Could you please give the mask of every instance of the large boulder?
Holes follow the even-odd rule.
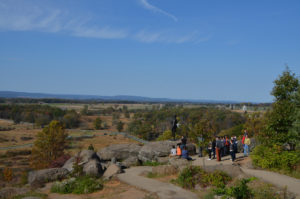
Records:
[[[126,159],[129,157],[133,156],[137,156],[141,147],[139,144],[114,144],[116,145],[111,145],[100,150],[97,153],[101,160],[105,161],[109,161],[114,158],[118,161],[121,161]]]
[[[103,174],[103,170],[100,161],[100,159],[94,151],[90,150],[84,150],[77,154],[76,156],[72,157],[66,162],[62,168],[64,168],[71,172],[73,171],[73,166],[75,162],[75,161],[79,161],[78,164],[83,166],[83,172],[88,175],[100,176]]]
[[[118,165],[114,164],[110,164],[106,170],[103,175],[103,179],[108,180],[112,178],[114,176],[122,172],[122,170]]]
[[[157,141],[155,142],[150,142],[144,145],[139,152],[138,158],[142,161],[159,161],[157,160],[161,157],[165,157],[169,156],[171,150],[173,146],[176,146],[179,141]],[[186,146],[189,153],[189,155],[194,155],[196,152],[196,147],[194,144],[190,143],[189,142]]]
[[[104,171],[103,171],[101,163],[97,160],[95,159],[93,159],[83,165],[83,173],[87,175],[94,176],[100,176],[102,175]]]
[[[157,141],[155,142],[150,142],[144,145],[140,150],[138,156],[139,159],[144,162],[149,161],[157,161],[157,158],[160,157],[164,157],[169,156],[170,152],[170,150],[173,148],[171,147],[176,145],[176,142],[172,141]]]
[[[131,166],[134,166],[138,165],[139,161],[137,157],[138,156],[132,156],[130,157],[129,157],[123,161],[122,160],[122,164],[121,162],[122,166],[127,167],[127,168]]]
[[[36,187],[40,187],[44,185],[44,183],[59,180],[65,178],[66,178],[69,173],[69,172],[67,169],[63,168],[49,168],[51,169],[46,169],[35,171],[33,171],[29,172],[28,177],[28,183],[32,186]]]

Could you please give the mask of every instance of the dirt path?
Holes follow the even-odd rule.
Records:
[[[287,187],[288,191],[297,195],[297,199],[300,199],[300,180],[295,178],[273,172],[262,170],[254,169],[250,169],[245,166],[244,162],[248,162],[246,161],[250,159],[249,158],[243,159],[243,154],[239,153],[238,155],[237,153],[237,161],[234,163],[240,165],[240,167],[245,174],[259,178],[264,181],[270,183],[274,185],[282,188]],[[193,165],[203,166],[211,166],[219,164],[227,165],[231,165],[232,163],[229,156],[224,157],[221,162],[217,162],[216,160],[207,160],[207,157],[201,158],[194,156],[193,159],[194,157]]]
[[[161,199],[194,199],[198,198],[197,195],[191,192],[169,183],[166,183],[144,177],[140,175],[142,173],[146,171],[152,171],[152,167],[148,167],[142,166],[144,167],[132,167],[128,169],[125,170],[125,173],[119,174],[118,177],[120,180],[128,184],[139,188],[148,191],[152,193],[156,193],[159,197]]]

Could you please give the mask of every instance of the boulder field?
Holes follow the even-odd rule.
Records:
[[[103,176],[107,179],[109,179],[118,173],[122,172],[122,168],[126,168],[137,165],[143,162],[152,161],[163,162],[164,159],[168,159],[169,154],[172,147],[177,145],[178,141],[158,141],[156,142],[150,142],[142,146],[143,145],[132,143],[134,144],[119,144],[111,145],[102,149],[97,152],[90,150],[84,150],[79,153],[73,157],[66,161],[62,168],[53,168],[34,171],[31,171],[28,176],[28,181],[31,186],[43,186],[47,182],[59,180],[66,178],[72,173],[74,163],[76,162],[83,167],[83,173],[87,175],[98,176],[98,177]],[[190,155],[194,155],[196,152],[196,145],[189,143],[187,146]],[[164,161],[168,163],[168,160]]]

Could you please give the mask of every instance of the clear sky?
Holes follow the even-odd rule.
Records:
[[[225,0],[58,0],[0,0],[0,90],[65,94],[122,95],[131,95],[151,97],[163,97],[179,99],[198,99],[231,100],[261,102],[269,102],[273,99],[270,93],[273,86],[273,82],[284,69],[286,64],[298,75],[300,74],[300,0],[294,0]]]

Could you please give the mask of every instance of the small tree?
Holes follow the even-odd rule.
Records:
[[[80,112],[82,115],[88,115],[88,105],[84,105],[84,106]]]
[[[120,132],[122,131],[124,127],[124,123],[121,121],[119,121],[117,125],[117,129],[119,133]]]
[[[102,119],[101,121],[100,117],[97,117],[94,122],[94,128],[97,130],[101,129],[102,125]]]
[[[58,158],[64,154],[64,150],[66,147],[66,141],[67,135],[65,131],[64,127],[62,123],[58,121],[53,121],[48,125],[50,126],[45,127],[42,131],[37,134],[37,138],[34,144],[32,151],[31,160],[31,164],[32,168],[39,169],[48,167],[50,163]]]

